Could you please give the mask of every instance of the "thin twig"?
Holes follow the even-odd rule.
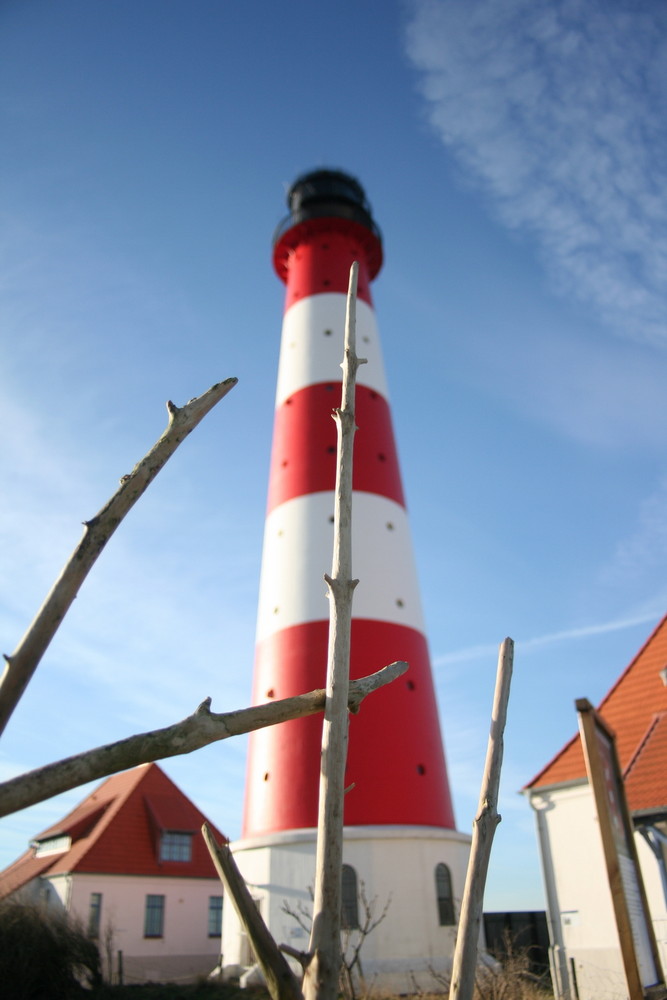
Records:
[[[166,404],[169,415],[168,426],[157,442],[129,474],[122,477],[120,487],[103,508],[85,524],[83,536],[13,654],[5,657],[6,664],[0,683],[0,735],[5,727],[51,641],[75,598],[84,580],[111,536],[123,519],[177,448],[203,418],[237,383],[237,378],[228,378],[212,387],[180,408],[170,401]]]

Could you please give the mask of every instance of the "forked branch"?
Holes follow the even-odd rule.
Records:
[[[90,520],[85,523],[83,536],[37,614],[13,654],[5,657],[6,664],[0,683],[0,734],[6,725],[84,580],[111,536],[123,519],[177,448],[203,418],[237,383],[237,378],[228,378],[212,387],[180,408],[169,400],[167,407],[169,415],[168,426],[158,441],[130,473],[122,478],[120,487],[103,508]]]
[[[214,742],[286,721],[323,711],[325,703],[325,690],[318,689],[301,695],[240,710],[218,714],[210,712],[211,698],[206,699],[193,714],[172,726],[136,735],[50,764],[0,784],[0,817],[9,814],[86,783],[144,763],[188,753]],[[406,671],[407,663],[398,661],[350,684],[348,706],[350,711],[357,712],[364,698],[373,691],[392,681]]]

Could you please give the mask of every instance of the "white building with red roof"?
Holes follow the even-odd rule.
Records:
[[[577,734],[524,789],[536,814],[550,929],[552,975],[557,996],[585,1000],[609,1000],[628,996],[594,800],[588,781],[581,739]],[[629,808],[635,831],[635,840],[663,970],[667,967],[667,615],[597,707],[607,726],[615,733],[617,750]]]
[[[35,837],[26,853],[0,874],[0,899],[15,895],[23,899],[43,902],[79,918],[91,937],[98,939],[103,962],[110,962],[115,978],[120,965],[125,983],[144,981],[185,981],[210,973],[219,962],[222,909],[222,888],[200,831],[206,818],[156,763],[150,763],[107,779],[62,820]]]

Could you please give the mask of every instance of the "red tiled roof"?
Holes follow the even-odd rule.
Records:
[[[109,778],[62,820],[37,836],[37,841],[67,833],[73,838],[71,848],[59,854],[36,859],[34,848],[0,874],[0,897],[16,890],[36,876],[78,872],[92,872],[110,874],[182,876],[197,878],[216,878],[216,872],[200,831],[206,818],[155,763],[151,763]],[[156,817],[169,818],[169,830],[194,832],[192,840],[192,858],[190,862],[160,861],[158,853],[159,821],[156,828]],[[209,824],[219,840],[225,838]]]
[[[598,709],[603,719],[616,735],[616,743],[621,769],[628,772],[629,779],[626,788],[630,811],[665,805],[667,784],[667,726],[662,722],[652,731],[655,714],[667,713],[667,689],[660,676],[660,672],[667,664],[667,616],[665,616],[644,645],[601,702]],[[586,778],[586,769],[580,738],[577,734],[563,748],[527,785],[526,789],[536,789]]]
[[[90,800],[86,800],[60,821],[38,835],[34,840],[43,840],[61,835],[69,835],[73,839],[77,839],[81,836],[91,831],[105,810],[113,800],[111,798],[106,801],[98,803],[96,802],[88,804]]]

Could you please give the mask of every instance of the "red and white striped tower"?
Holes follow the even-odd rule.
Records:
[[[331,568],[337,428],[330,414],[341,402],[344,321],[350,265],[358,260],[357,353],[368,360],[357,373],[353,492],[353,574],[360,581],[353,595],[351,678],[365,675],[399,658],[411,665],[407,675],[368,698],[350,725],[344,822],[346,855],[367,859],[354,866],[372,896],[382,897],[398,889],[407,900],[394,868],[417,862],[420,841],[428,841],[450,874],[464,865],[468,839],[456,833],[408,523],[370,284],[382,266],[382,240],[359,182],[340,171],[321,170],[301,176],[288,191],[289,217],[279,226],[274,243],[274,266],[286,289],[259,603],[253,703],[281,699],[325,685],[329,607],[323,575]],[[279,883],[282,902],[289,879],[305,879],[293,888],[304,890],[313,878],[294,869],[294,856],[286,874],[278,860],[288,848],[310,858],[317,818],[322,717],[315,716],[254,732],[250,738],[242,841],[234,846],[238,862],[263,893],[265,917],[277,922],[269,886]],[[424,891],[436,896],[432,871],[426,889],[414,897],[418,908]],[[394,960],[400,953],[394,944],[389,952]]]

